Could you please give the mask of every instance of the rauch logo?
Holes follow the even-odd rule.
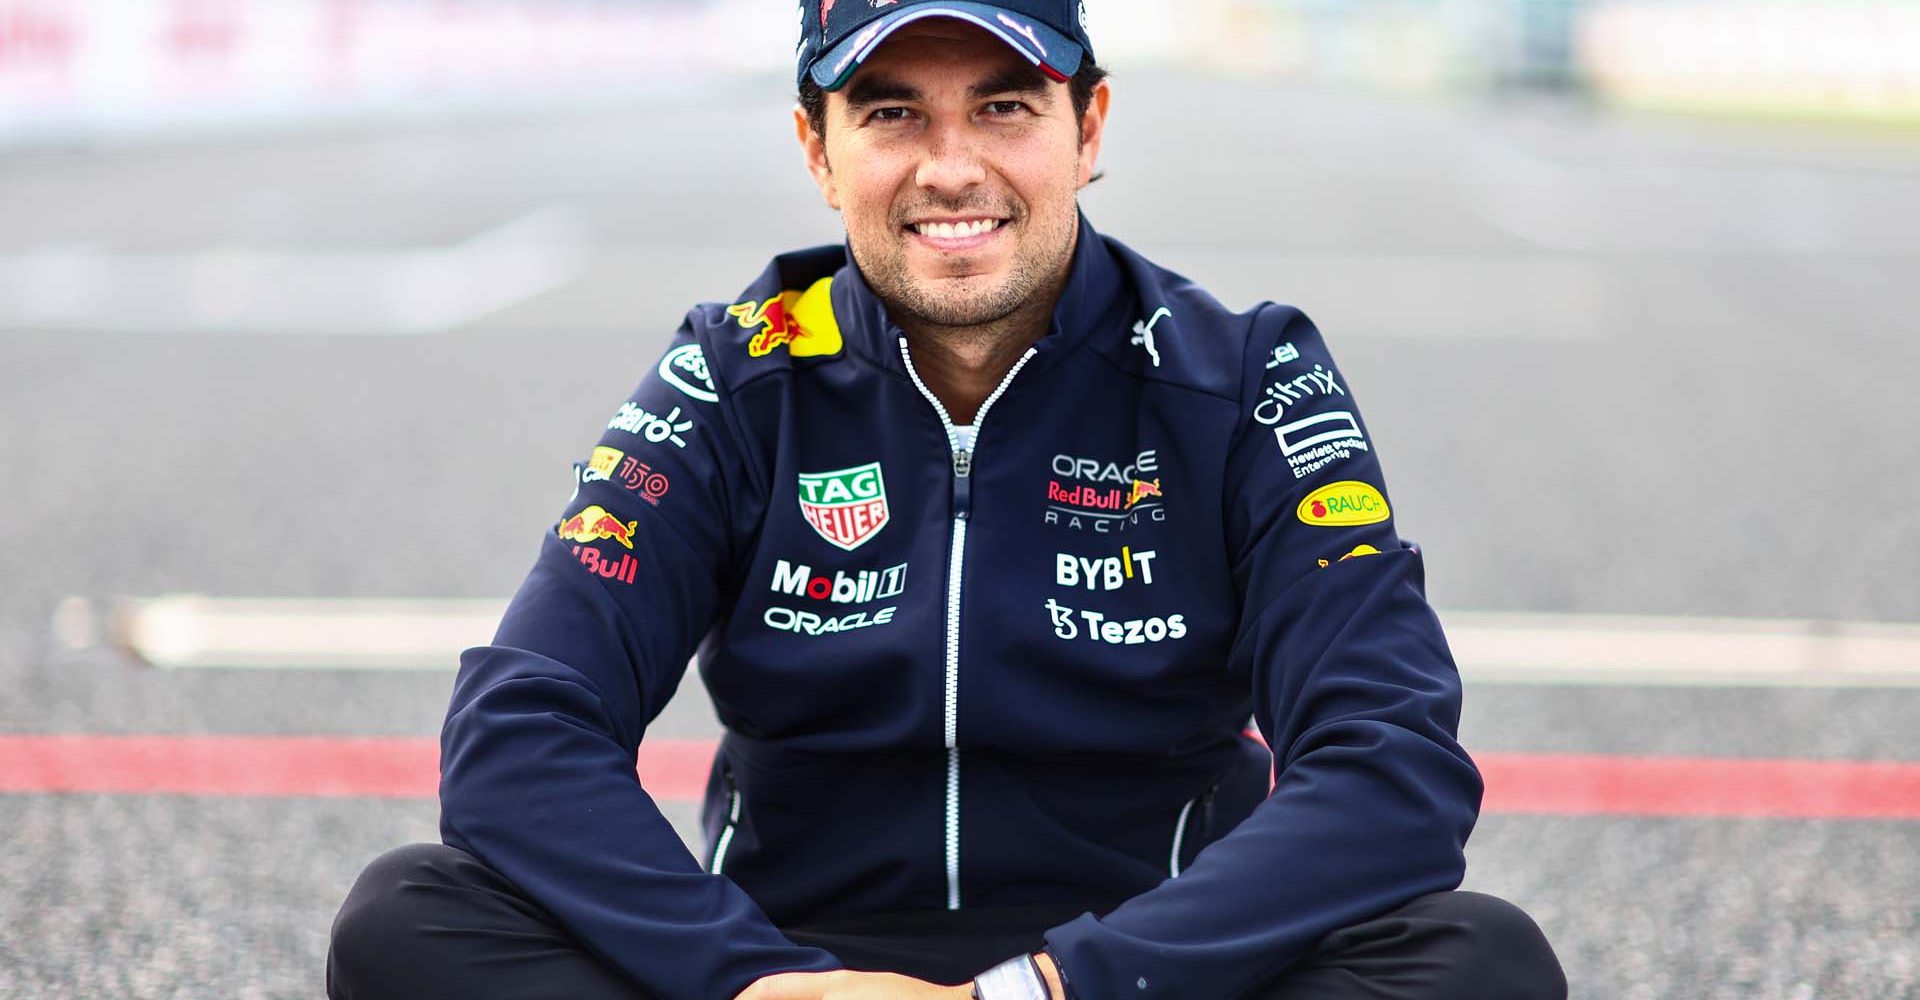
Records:
[[[1297,516],[1304,523],[1317,526],[1351,526],[1371,524],[1388,520],[1390,512],[1386,499],[1378,489],[1367,483],[1356,481],[1341,481],[1315,490],[1302,500],[1297,509]]]

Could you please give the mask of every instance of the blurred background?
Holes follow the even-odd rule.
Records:
[[[791,141],[793,5],[774,0],[0,0],[0,832],[0,997],[317,997],[330,918],[361,865],[389,846],[435,837],[434,742],[458,647],[482,641],[571,492],[571,471],[694,301],[732,299],[774,252],[840,238]],[[1324,331],[1370,418],[1403,532],[1427,549],[1430,586],[1469,684],[1462,734],[1490,778],[1467,885],[1519,901],[1549,932],[1581,999],[1897,1000],[1920,992],[1920,322],[1920,2],[1869,0],[1088,0],[1091,33],[1116,89],[1102,179],[1082,199],[1095,225],[1243,307],[1270,298],[1304,307]],[[698,684],[687,684],[650,736],[697,766],[659,770],[664,808],[700,853],[692,794],[716,725]]]

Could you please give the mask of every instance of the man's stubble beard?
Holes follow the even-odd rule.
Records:
[[[977,329],[982,333],[1033,304],[1036,296],[1057,292],[1068,268],[1078,225],[1077,210],[1066,218],[1067,224],[1018,250],[1007,273],[995,287],[974,289],[962,295],[938,286],[948,283],[937,279],[928,283],[910,272],[904,239],[886,245],[883,252],[870,258],[854,240],[848,240],[856,263],[871,289],[883,301],[895,323],[905,328],[935,327],[956,331]],[[972,276],[964,281],[979,281],[983,276]],[[1016,222],[1031,222],[1030,215]]]

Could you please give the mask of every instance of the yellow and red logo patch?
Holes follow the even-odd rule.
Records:
[[[1297,509],[1297,517],[1304,523],[1316,526],[1353,526],[1377,523],[1389,519],[1390,511],[1384,495],[1372,485],[1358,481],[1341,481],[1315,490],[1302,500]]]
[[[751,357],[765,357],[784,345],[793,357],[825,356],[839,353],[842,347],[841,333],[832,311],[830,292],[832,278],[823,278],[803,292],[788,290],[763,302],[747,301],[728,307],[727,312],[745,329],[759,328],[747,345]]]
[[[577,542],[588,543],[611,538],[629,550],[633,549],[634,534],[637,529],[637,520],[622,522],[598,504],[591,505],[561,522],[556,529],[556,534],[561,538]]]
[[[1149,481],[1137,479],[1132,480],[1126,503],[1126,508],[1130,509],[1144,499],[1163,497],[1159,477]]]
[[[1361,544],[1339,558],[1338,562],[1344,562],[1354,558],[1380,554],[1380,550],[1371,545]],[[1317,563],[1320,568],[1327,568],[1330,564],[1329,560],[1318,559]]]

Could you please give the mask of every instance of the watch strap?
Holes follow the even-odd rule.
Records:
[[[1032,955],[1022,955],[998,964],[977,976],[973,983],[974,1000],[1051,1000],[1050,992]]]

